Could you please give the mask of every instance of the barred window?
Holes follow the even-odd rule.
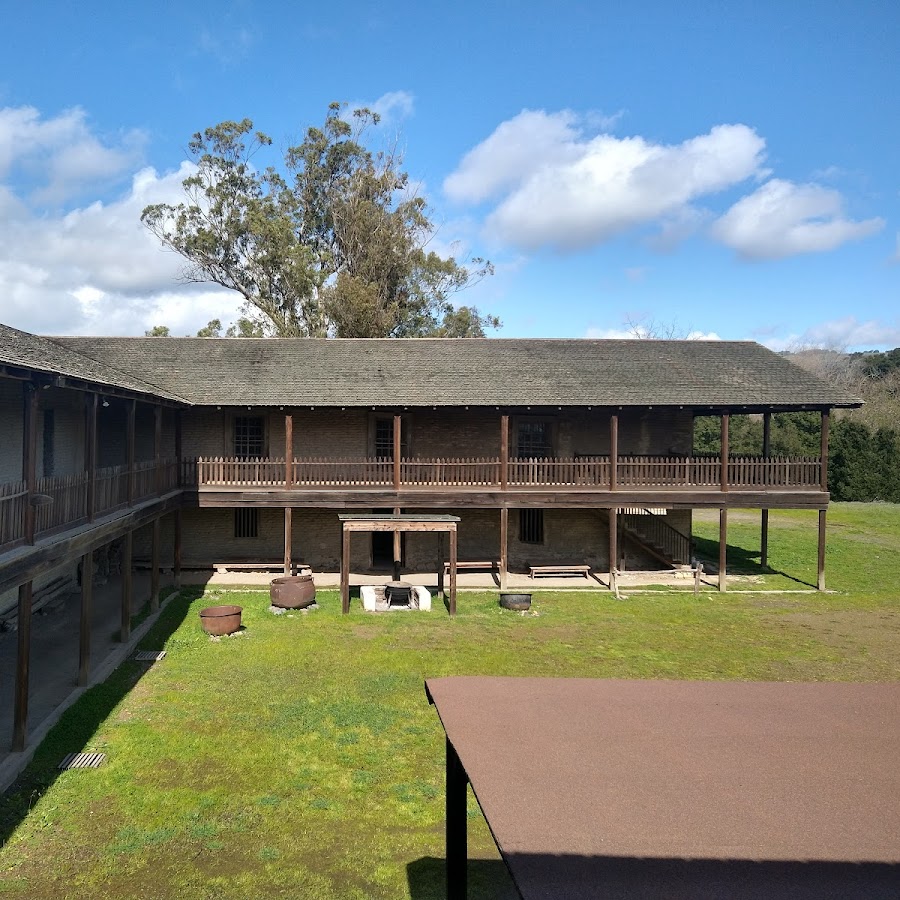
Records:
[[[256,508],[236,508],[234,511],[234,538],[257,538],[259,535],[259,510]]]
[[[234,420],[234,456],[241,458],[261,457],[265,455],[265,433],[263,417],[255,416],[236,416]]]
[[[521,459],[542,458],[548,458],[552,456],[552,448],[550,431],[551,427],[549,422],[525,421],[519,421],[518,426],[517,456]]]
[[[375,421],[374,444],[375,458],[383,460],[393,460],[394,453],[393,436],[393,417],[377,417]],[[408,423],[406,417],[401,417],[401,458],[409,457],[408,436]]]
[[[543,509],[520,509],[519,514],[519,538],[521,543],[543,544],[544,540],[544,513]]]

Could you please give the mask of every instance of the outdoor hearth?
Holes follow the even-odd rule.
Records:
[[[360,587],[360,596],[365,610],[372,611],[422,610],[426,611],[431,609],[431,595],[425,586],[416,585],[406,582],[392,582],[382,585],[364,585]]]
[[[388,607],[401,607],[410,608],[412,605],[413,593],[413,585],[409,583],[401,581],[390,581],[383,587],[383,600]]]

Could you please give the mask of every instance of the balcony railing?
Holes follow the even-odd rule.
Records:
[[[179,460],[166,458],[158,467],[154,461],[136,463],[130,472],[127,466],[113,466],[94,470],[93,480],[87,471],[61,476],[49,476],[37,479],[31,501],[24,481],[0,483],[0,546],[14,545],[26,541],[26,509],[30,502],[34,505],[34,530],[36,537],[82,523],[90,519],[91,487],[93,482],[93,516],[97,517],[160,494],[167,493],[178,488]]]
[[[467,458],[401,459],[397,472],[390,459],[294,458],[289,482],[284,458],[198,457],[192,479],[184,466],[185,484],[195,484],[202,488],[287,487],[304,490],[369,487],[389,489],[397,484],[404,489],[448,488],[453,489],[501,488],[504,483],[504,463],[498,458]],[[615,466],[617,488],[681,490],[721,489],[722,469],[719,457],[620,456]],[[511,488],[566,488],[604,491],[610,489],[612,464],[608,455],[596,457],[512,459],[506,463],[505,484]],[[727,466],[727,485],[732,490],[819,490],[821,462],[817,457],[765,457],[730,456]]]

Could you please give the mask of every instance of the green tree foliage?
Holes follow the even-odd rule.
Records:
[[[220,319],[216,318],[209,321],[206,326],[198,330],[196,337],[222,337],[222,325]]]
[[[157,325],[144,332],[145,336],[150,337],[171,337],[169,326]]]
[[[472,271],[427,249],[434,230],[423,199],[414,194],[396,153],[371,152],[362,141],[379,116],[366,109],[355,110],[348,123],[339,104],[331,104],[322,128],[309,128],[301,144],[287,148],[281,168],[256,169],[251,160],[273,142],[248,119],[224,122],[195,135],[188,145],[198,170],[183,182],[187,201],[176,205],[158,204],[145,207],[141,219],[163,244],[181,254],[189,263],[182,276],[186,282],[213,282],[242,293],[247,326],[277,336],[399,337],[437,335],[483,336],[486,328],[499,328],[499,321],[470,307],[454,308],[451,296],[493,271],[489,262],[476,258]]]

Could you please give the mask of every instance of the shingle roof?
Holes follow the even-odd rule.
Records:
[[[200,405],[425,406],[505,406],[610,405],[728,407],[856,406],[862,401],[808,373],[781,356],[753,342],[616,340],[434,339],[391,340],[357,339],[68,338],[53,338],[60,347],[85,354]]]
[[[134,374],[118,371],[100,357],[80,353],[77,348],[64,346],[51,339],[31,334],[0,324],[0,364],[66,376],[100,385],[110,386],[162,398],[177,400],[181,398],[155,385],[147,383]]]

